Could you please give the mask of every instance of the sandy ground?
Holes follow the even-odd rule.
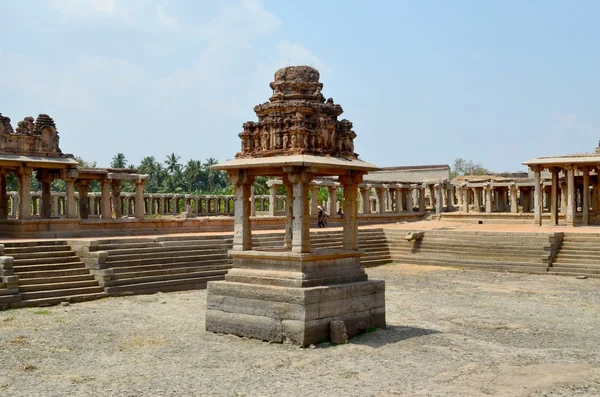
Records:
[[[424,266],[388,265],[368,270],[370,278],[386,279],[388,328],[357,337],[346,345],[323,344],[304,349],[289,345],[273,344],[231,336],[204,332],[205,290],[107,299],[68,306],[0,311],[0,396],[323,396],[600,396],[600,280],[460,270]]]

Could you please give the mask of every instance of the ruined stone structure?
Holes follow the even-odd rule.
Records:
[[[143,186],[147,176],[138,174],[134,169],[91,169],[81,168],[72,154],[63,154],[60,149],[58,132],[54,120],[46,114],[40,114],[34,122],[33,117],[27,117],[13,130],[10,119],[0,114],[0,221],[12,217],[22,222],[37,216],[46,219],[59,216],[58,206],[65,218],[75,218],[88,219],[90,212],[90,202],[88,195],[90,182],[97,181],[102,185],[102,193],[99,201],[100,205],[98,212],[105,219],[118,218],[122,216],[120,199],[121,185],[124,180],[133,181],[136,185],[135,216],[140,219],[144,217]],[[63,200],[52,200],[51,183],[58,178],[66,182],[66,191]],[[6,176],[11,173],[18,177],[19,189],[17,196],[9,197],[6,189]],[[41,200],[35,200],[30,191],[30,181],[33,174],[41,183]],[[76,199],[75,186],[80,190]]]
[[[334,103],[330,97],[327,102],[321,93],[322,85],[319,81],[319,73],[313,68],[301,68],[289,69],[283,68],[276,73],[274,82],[270,85],[274,92],[270,101],[256,106],[254,110],[258,117],[258,122],[244,122],[243,131],[239,135],[241,139],[242,148],[235,158],[252,158],[299,154],[325,155],[355,159],[359,158],[354,151],[354,139],[356,135],[352,130],[352,123],[347,120],[336,120],[343,111],[341,106]]]
[[[229,333],[277,342],[287,341],[304,346],[329,339],[331,321],[345,322],[348,336],[353,336],[372,327],[385,327],[384,282],[370,281],[360,264],[360,253],[358,249],[357,200],[358,186],[366,173],[378,168],[357,158],[352,141],[355,136],[348,121],[336,121],[343,110],[330,99],[325,103],[317,70],[307,66],[286,67],[278,71],[271,86],[275,92],[269,102],[255,107],[260,123],[246,123],[241,134],[242,150],[235,159],[214,167],[227,171],[236,190],[233,250],[229,252],[233,260],[233,268],[226,276],[224,281],[208,283],[206,329],[215,332]],[[287,189],[285,238],[278,247],[253,249],[251,229],[251,186],[255,177],[260,175],[280,177]],[[343,189],[344,228],[341,249],[311,250],[309,223],[309,186],[314,177],[337,177]]]
[[[523,162],[534,172],[534,224],[542,226],[543,196],[545,192],[549,193],[550,225],[559,225],[559,214],[563,211],[567,226],[574,226],[578,223],[582,225],[587,225],[600,222],[600,142],[594,153],[587,153],[563,156],[542,157]],[[542,174],[545,170],[551,174],[551,182],[548,190],[542,185]]]

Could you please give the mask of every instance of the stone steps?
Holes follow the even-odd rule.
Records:
[[[223,280],[224,275],[217,275],[219,276],[192,278],[183,278],[172,280],[163,280],[155,282],[148,282],[115,286],[110,286],[105,288],[107,293],[112,296],[139,294],[149,294],[159,292],[166,292],[179,291],[193,289],[205,289],[207,281],[216,281]]]
[[[418,264],[505,271],[535,273],[546,273],[551,258],[556,249],[554,235],[549,233],[536,234],[496,232],[425,231],[423,238],[417,241],[406,241],[405,237],[408,231],[392,230],[386,230],[391,258],[396,262]]]
[[[55,257],[49,253],[46,257],[27,259],[19,259],[15,258],[14,263],[14,267],[21,266],[32,266],[36,265],[57,264],[70,263],[79,262],[79,258],[72,251],[69,256],[60,255]]]
[[[85,264],[80,261],[76,262],[70,262],[62,263],[46,264],[28,265],[24,265],[14,266],[15,275],[19,275],[21,272],[26,273],[42,271],[66,270],[75,269],[85,269]]]
[[[568,256],[559,254],[554,262],[556,264],[566,263],[567,264],[578,264],[578,263],[595,265],[600,266],[600,258],[577,256]]]
[[[106,262],[107,266],[112,267],[133,267],[142,265],[163,264],[175,264],[179,262],[189,262],[195,260],[199,263],[206,261],[221,260],[226,261],[230,260],[225,250],[224,251],[220,253],[210,254],[205,255],[198,253],[190,255],[173,256],[171,253],[170,257],[166,255],[158,257],[153,257],[141,259],[134,259],[114,260],[109,257]]]
[[[82,295],[103,293],[104,291],[103,287],[97,285],[95,286],[78,287],[70,288],[66,285],[65,288],[58,288],[62,285],[51,284],[57,289],[51,289],[49,285],[43,285],[38,290],[21,293],[22,301],[44,298],[65,298],[72,295]]]
[[[536,266],[530,263],[502,261],[465,260],[455,260],[443,258],[433,258],[429,257],[417,258],[413,256],[394,256],[394,262],[403,263],[428,265],[433,266],[445,266],[463,268],[467,268],[502,271],[534,273],[547,273],[547,266],[543,264]]]
[[[553,266],[549,268],[549,271],[558,272],[584,273],[587,274],[600,274],[600,267],[589,267],[582,265],[578,266],[576,265],[572,266],[568,265],[559,265],[557,266]]]
[[[23,300],[18,302],[14,302],[10,304],[10,308],[35,307],[40,307],[56,305],[62,302],[69,302],[71,303],[88,301],[95,300],[107,297],[109,295],[103,291],[102,292],[92,293],[86,293],[70,295],[66,296],[50,297]]]
[[[174,264],[164,263],[156,264],[124,267],[112,267],[111,269],[115,275],[123,273],[130,273],[152,271],[158,271],[173,268]],[[217,260],[203,261],[200,267],[197,261],[181,262],[176,262],[177,268],[191,267],[200,268],[210,268],[216,266],[224,266],[230,268],[231,266],[230,261],[224,264],[224,261],[220,259]]]
[[[75,289],[92,287],[94,288],[98,287],[96,280],[90,275],[91,279],[75,281],[55,280],[51,283],[45,283],[46,280],[39,280],[42,281],[38,284],[19,284],[19,291],[22,293],[34,293],[51,290],[56,290]]]
[[[86,273],[78,274],[56,275],[49,276],[40,276],[39,274],[35,274],[30,277],[23,277],[21,274],[19,281],[19,287],[21,291],[23,291],[23,287],[31,285],[38,285],[46,283],[50,278],[54,284],[59,283],[62,285],[64,283],[86,281],[94,281],[94,277],[90,275],[88,269],[83,269]]]
[[[148,275],[141,273],[137,273],[132,277],[128,277],[121,274],[116,278],[106,282],[105,287],[109,287],[123,285],[130,285],[141,284],[151,282],[155,282],[176,280],[180,280],[188,278],[193,278],[198,279],[206,277],[224,276],[230,268],[197,271],[197,269],[189,268],[184,268],[182,269],[170,269],[170,272],[162,272],[157,275]]]
[[[399,249],[391,247],[390,252],[394,254],[406,254],[424,256],[430,256],[454,258],[458,259],[481,258],[490,258],[493,260],[506,260],[506,258],[520,259],[525,262],[540,263],[544,260],[547,265],[549,257],[549,253],[542,253],[534,251],[526,252],[519,250],[511,252],[487,251],[480,249],[479,251],[471,250],[462,251],[459,246],[451,249],[447,247],[434,248],[436,247],[420,248],[415,252],[410,249]]]
[[[227,271],[230,269],[230,265],[222,265],[204,266],[201,267],[195,266],[170,267],[152,270],[126,269],[130,271],[115,273],[111,281],[116,280],[136,279],[142,277],[167,276],[171,274],[178,274],[198,272],[219,271]]]
[[[105,292],[77,255],[70,248],[65,241],[60,240],[54,241],[37,241],[13,243],[5,243],[5,254],[14,257],[13,271],[15,275],[19,277],[19,294],[20,302],[11,302],[11,307],[35,306],[56,304],[65,301],[78,301],[95,299],[106,296]]]
[[[106,292],[110,295],[125,295],[130,294],[164,292],[191,289],[205,288],[207,281],[222,280],[227,272],[231,267],[231,261],[226,252],[232,248],[232,237],[226,235],[216,236],[166,236],[150,239],[135,239],[132,243],[128,238],[117,241],[100,242],[98,250],[107,251],[106,267],[114,272],[111,278],[104,282]]]
[[[107,259],[107,263],[115,263],[127,261],[131,262],[147,260],[149,259],[159,261],[165,258],[172,258],[174,253],[178,253],[178,258],[194,256],[200,256],[221,255],[227,252],[227,248],[213,249],[213,247],[208,247],[204,250],[192,249],[188,250],[172,249],[164,249],[158,252],[148,253],[144,252],[138,253],[131,252],[126,254],[121,254],[113,255],[111,251]]]
[[[17,247],[13,246],[9,247],[5,247],[5,255],[12,256],[22,254],[45,253],[52,252],[69,252],[71,247],[64,245],[41,245],[39,246],[31,246]]]

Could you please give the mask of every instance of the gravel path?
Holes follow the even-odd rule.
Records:
[[[62,307],[11,310],[0,312],[0,396],[267,396],[271,395],[296,396],[600,396],[600,280],[460,270],[424,266],[389,265],[368,270],[370,277],[387,280],[387,314],[389,328],[361,336],[342,346],[322,345],[306,349],[204,332],[205,290],[107,299]]]

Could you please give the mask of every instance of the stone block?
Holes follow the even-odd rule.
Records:
[[[373,327],[381,329],[385,329],[386,327],[386,314],[385,307],[376,307],[378,308],[371,309],[371,317],[370,322]]]
[[[308,321],[286,320],[282,321],[284,341],[305,347],[314,344],[325,342],[329,340],[329,319],[319,319]]]
[[[236,313],[225,312],[211,309],[206,309],[206,330],[213,332],[249,337],[261,340],[281,343],[284,339],[282,322],[273,318]]]
[[[346,344],[348,341],[348,336],[346,326],[344,321],[336,320],[330,322],[330,341],[335,344]]]
[[[316,303],[307,305],[293,304],[285,302],[250,299],[227,296],[213,295],[207,296],[207,308],[226,312],[237,313],[281,319],[285,319],[305,321],[319,318],[319,304]]]
[[[207,284],[207,295],[209,296],[213,294],[227,296],[251,299],[266,301],[273,300],[290,303],[313,303],[318,301],[320,297],[320,290],[314,290],[308,291],[304,289],[294,288],[288,288],[276,286],[258,285],[221,281],[212,281]]]

